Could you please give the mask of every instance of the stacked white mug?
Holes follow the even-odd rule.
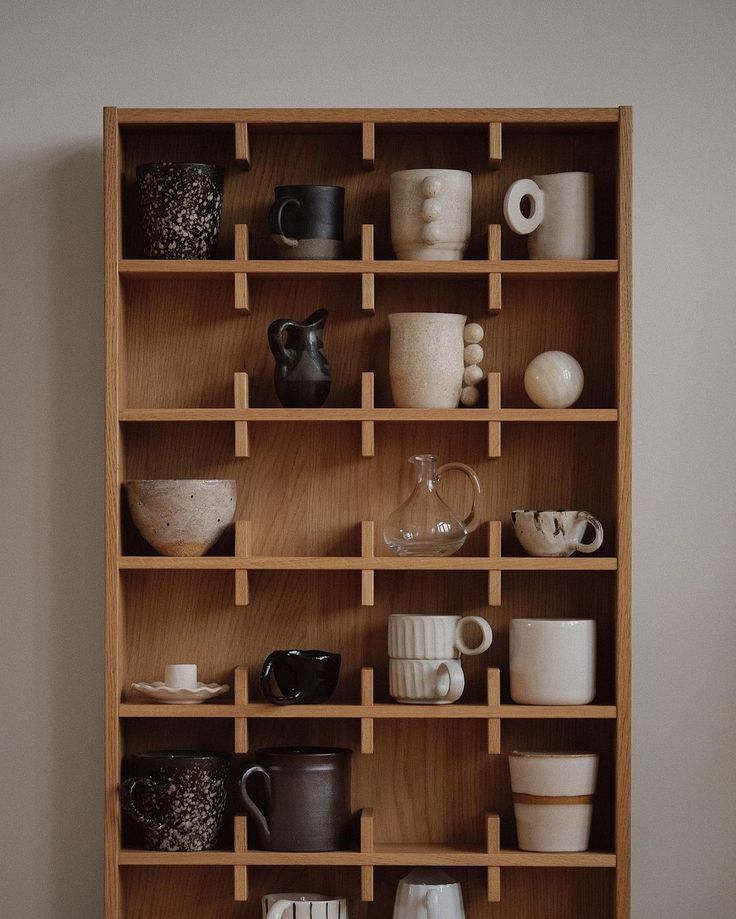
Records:
[[[490,648],[493,636],[489,622],[478,616],[394,614],[389,617],[388,645],[389,649],[389,686],[391,695],[397,702],[415,704],[445,704],[457,701],[463,693],[465,680],[460,660],[460,654],[477,655]],[[466,641],[466,629],[475,625],[481,630],[481,640],[479,644],[472,646]]]

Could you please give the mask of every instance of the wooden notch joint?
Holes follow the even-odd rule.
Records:
[[[500,672],[498,668],[489,668],[487,672],[487,703],[489,708],[498,710],[500,703]],[[487,725],[487,751],[489,755],[497,755],[501,753],[501,722],[498,717],[488,718]]]
[[[364,667],[361,671],[361,706],[372,706],[374,698],[374,676],[373,669],[369,667]],[[371,718],[361,718],[361,753],[366,754],[372,754],[374,751],[374,720]],[[361,840],[363,829],[363,819],[361,815]],[[370,811],[372,821],[372,810],[371,813]]]
[[[249,134],[248,123],[244,122],[235,122],[235,159],[237,164],[244,169],[251,169],[251,158]]]
[[[375,425],[373,421],[361,421],[361,455],[364,457],[371,457],[375,455]],[[370,372],[364,372],[361,377],[361,408],[365,410],[372,410],[374,407],[374,384],[375,386],[374,374]],[[371,529],[374,523],[370,522]],[[365,521],[363,526],[365,529]]]
[[[247,373],[243,372],[236,372],[234,376],[234,408],[244,410],[249,408],[249,378]],[[235,457],[250,457],[249,431],[248,422],[244,421],[235,422]]]
[[[375,167],[375,123],[371,122],[362,122],[362,165],[364,170],[373,170]]]
[[[239,520],[235,522],[235,558],[249,558],[251,554],[251,521]],[[249,573],[247,569],[236,569],[234,573],[235,581],[235,606],[247,606],[250,601]],[[241,422],[236,422],[236,427]]]
[[[502,124],[499,122],[490,122],[488,134],[488,165],[490,169],[495,170],[499,168],[502,160]]]

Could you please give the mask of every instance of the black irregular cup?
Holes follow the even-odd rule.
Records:
[[[336,259],[341,257],[344,228],[344,204],[345,188],[337,186],[305,185],[276,186],[275,201],[269,212],[270,233],[277,247],[277,257],[287,259]]]
[[[134,820],[143,826],[145,849],[165,851],[200,851],[214,848],[218,844],[226,804],[230,765],[229,756],[192,751],[156,751],[131,755],[128,762],[130,777],[120,784],[120,797],[122,808]]]
[[[263,695],[270,702],[279,705],[304,704],[319,704],[327,701],[335,691],[338,682],[341,660],[340,654],[317,650],[279,650],[272,653],[267,657],[263,665],[260,682]]]
[[[163,162],[147,164],[137,167],[140,215],[149,257],[159,259],[206,259],[214,257],[217,241],[222,201],[222,175],[216,166],[208,164]]]

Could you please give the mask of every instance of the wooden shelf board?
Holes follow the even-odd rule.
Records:
[[[529,557],[510,557],[494,558],[472,557],[427,558],[377,557],[368,558],[331,556],[309,557],[268,556],[244,558],[211,556],[199,557],[119,556],[120,569],[242,570],[352,570],[481,571],[495,570],[528,571],[612,571],[617,569],[617,559],[609,557],[535,558]]]
[[[121,849],[118,858],[119,865],[200,866],[232,866],[236,865],[257,866],[358,866],[363,865],[386,866],[430,866],[453,865],[457,866],[546,867],[616,867],[616,857],[614,853],[595,852],[565,853],[540,853],[503,850],[495,853],[436,845],[377,844],[374,851],[367,853],[352,851],[324,852],[276,852],[252,850],[236,853],[231,851],[169,852],[128,849]]]
[[[413,705],[394,703],[368,705],[354,704],[336,704],[277,706],[266,703],[253,703],[245,705],[208,703],[200,705],[166,705],[123,701],[119,706],[119,716],[123,718],[225,718],[288,719],[351,719],[368,718],[394,720],[434,719],[447,720],[500,718],[505,719],[616,719],[616,706],[595,705],[575,706],[529,706],[509,704],[496,706],[457,703],[450,705]]]
[[[208,279],[237,274],[246,274],[251,277],[318,277],[371,274],[397,278],[401,276],[463,278],[499,273],[508,277],[526,277],[533,276],[547,278],[618,274],[618,261],[613,259],[567,260],[492,260],[427,261],[375,260],[176,260],[122,259],[119,263],[119,272],[122,276],[154,279],[184,277],[195,279]]]
[[[388,422],[490,422],[494,421],[517,422],[614,422],[618,420],[618,410],[610,408],[568,409],[511,408],[503,409],[482,409],[460,408],[455,409],[337,408],[303,409],[265,408],[130,408],[119,411],[120,422],[235,422],[239,421],[260,422],[361,422],[365,421]]]
[[[115,108],[119,125],[225,125],[243,122],[270,127],[280,124],[311,126],[353,124],[357,130],[364,121],[382,124],[411,125],[436,125],[443,130],[452,124],[485,126],[488,121],[526,125],[573,124],[616,124],[619,120],[619,109],[615,107],[584,108],[307,108]]]

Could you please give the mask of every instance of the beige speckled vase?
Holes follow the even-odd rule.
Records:
[[[448,169],[410,169],[393,173],[390,178],[390,211],[392,244],[398,258],[402,260],[461,260],[471,236],[472,175],[468,172]]]
[[[402,408],[457,408],[463,384],[464,362],[464,348],[463,331],[467,317],[460,313],[397,313],[389,315],[390,333],[389,369],[391,388],[395,406]]]

